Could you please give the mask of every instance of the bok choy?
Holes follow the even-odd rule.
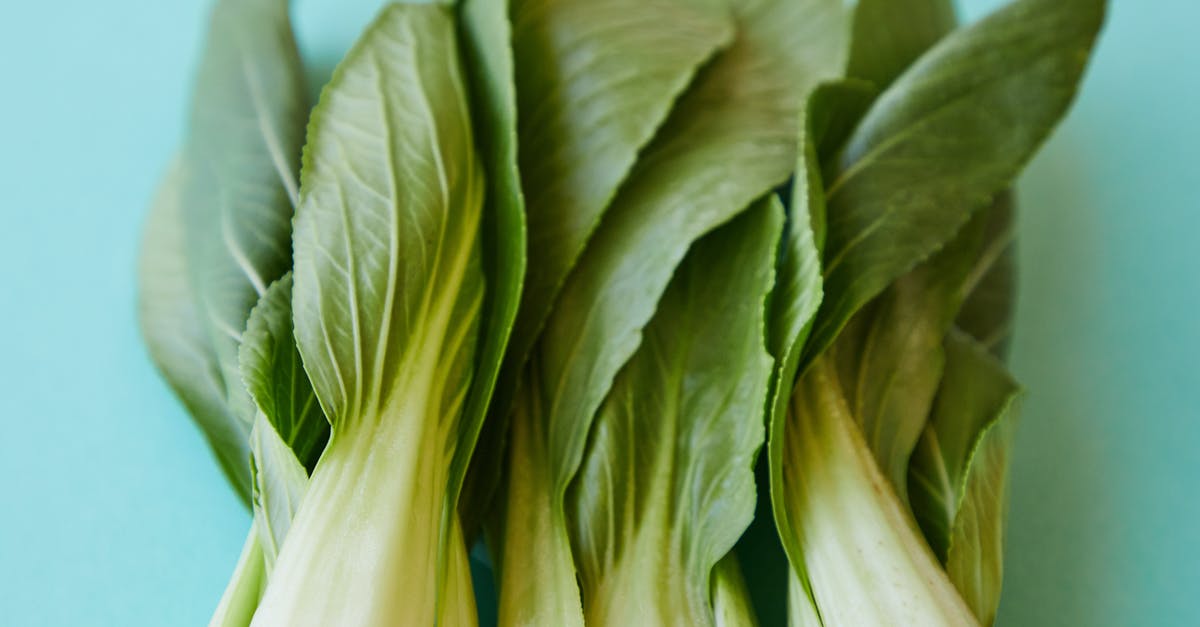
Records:
[[[211,445],[221,468],[251,510],[250,534],[210,624],[233,627],[475,625],[493,609],[501,627],[668,625],[988,625],[996,619],[1002,581],[1007,478],[1021,388],[1004,366],[1014,300],[1015,185],[1021,171],[1073,102],[1106,11],[1103,0],[1015,0],[979,22],[959,28],[951,0],[471,0],[386,4],[341,62],[310,112],[286,0],[216,0],[185,140],[150,209],[141,263],[141,318],[150,354]]]

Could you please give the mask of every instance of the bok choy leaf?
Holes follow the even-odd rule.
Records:
[[[695,8],[675,0],[519,0],[512,3],[512,52],[492,46],[488,58],[514,57],[508,62],[524,69],[514,77],[521,179],[527,198],[529,234],[527,276],[505,368],[501,370],[492,418],[485,423],[485,441],[503,442],[518,377],[559,290],[635,160],[702,63],[732,38],[731,23],[722,13]],[[483,447],[470,483],[465,505],[468,528],[479,527],[502,472],[504,446]],[[471,6],[499,13],[508,0],[473,0],[465,4],[467,24],[482,23]],[[498,24],[503,18],[497,15],[489,20]]]
[[[754,461],[764,440],[763,413],[772,364],[765,348],[765,302],[773,281],[774,256],[782,221],[782,207],[773,196],[695,244],[666,290],[637,352],[619,373],[596,418],[581,468],[567,495],[568,516],[579,562],[586,620],[588,625],[714,625],[716,620],[711,584],[716,566],[750,523],[755,507]]]
[[[932,454],[917,455],[913,471],[908,464],[918,441],[936,436],[930,414],[938,415],[936,398],[958,398],[946,387],[964,385],[961,359],[956,358],[951,372],[942,348],[961,309],[1007,246],[1001,225],[1008,208],[1005,189],[1070,104],[1104,13],[1104,2],[1019,0],[980,22],[946,36],[890,83],[840,149],[831,141],[819,156],[828,228],[823,258],[824,298],[808,340],[786,420],[776,404],[771,447],[773,497],[781,534],[794,570],[793,617],[800,624],[848,625],[888,623],[946,625],[992,621],[997,595],[1006,431],[998,428],[988,440],[978,506],[988,510],[987,528],[968,512],[959,528],[978,537],[965,538],[953,576],[922,535],[916,519],[940,520],[926,486],[912,507],[907,496],[911,476],[929,481]],[[972,410],[969,404],[941,421],[972,433]],[[814,164],[802,163],[810,182]],[[1038,93],[1037,103],[1021,96]]]
[[[438,5],[390,5],[380,15],[340,65],[313,115],[305,155],[295,239],[294,319],[297,344],[315,393],[333,428],[329,443],[315,469],[254,621],[262,625],[366,625],[433,624],[438,617],[474,617],[469,581],[463,590],[466,554],[456,515],[454,477],[464,473],[486,400],[495,366],[501,352],[490,345],[506,337],[480,338],[480,331],[494,321],[480,319],[486,291],[480,228],[484,212],[485,176],[475,142],[454,8]],[[497,290],[493,312],[512,311],[504,304],[517,295]]]
[[[633,168],[563,288],[529,361],[512,421],[506,528],[502,551],[501,624],[526,624],[535,619],[561,625],[578,625],[582,621],[562,499],[581,462],[594,415],[609,392],[614,377],[640,345],[642,332],[675,270],[694,241],[731,218],[788,178],[795,159],[796,115],[807,87],[839,70],[848,23],[839,1],[809,0],[802,2],[758,1],[735,4],[736,40],[701,71]],[[534,586],[524,582],[528,571],[548,573]]]
[[[269,284],[291,267],[291,221],[296,194],[296,175],[308,109],[302,69],[290,25],[287,0],[220,0],[214,7],[183,149],[150,213],[141,264],[141,314],[143,333],[154,361],[200,425],[237,492],[250,503],[249,437],[255,410],[239,376],[238,349],[249,312]]]

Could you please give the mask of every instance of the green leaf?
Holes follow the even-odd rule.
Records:
[[[785,509],[808,576],[815,607],[808,607],[798,578],[793,584],[792,609],[801,624],[812,623],[817,613],[825,625],[901,625],[954,626],[978,624],[918,530],[912,516],[878,466],[840,385],[836,368],[827,357],[821,357],[801,376],[793,395],[791,409],[784,431],[781,480],[776,503]]]
[[[254,517],[255,532],[258,536],[263,558],[268,576],[272,572],[279,553],[308,484],[308,473],[286,441],[281,437],[265,414],[259,412],[250,435],[251,449],[252,501]]]
[[[945,338],[946,370],[932,415],[912,458],[908,480],[914,514],[935,553],[945,562],[948,574],[983,625],[992,623],[998,603],[1002,576],[1003,523],[1005,519],[1008,460],[1019,388],[1002,366],[983,346],[956,329]]]
[[[948,245],[927,261],[899,279],[879,297],[851,320],[831,350],[851,413],[860,423],[865,440],[902,501],[907,503],[907,480],[909,459],[928,418],[942,375],[943,361],[942,342],[964,300],[970,275],[983,247],[983,235],[989,212],[978,213]]]
[[[780,235],[783,208],[773,194],[733,222],[699,241],[680,267],[662,299],[639,350],[619,374],[596,420],[579,474],[567,496],[567,511],[581,576],[585,615],[590,625],[714,625],[715,619],[710,583],[714,569],[749,524],[755,508],[754,462],[764,437],[762,414],[773,363],[764,347],[764,308],[773,280],[774,251]]]
[[[182,254],[185,230],[182,218],[182,185],[184,162],[175,158],[166,174],[149,212],[143,236],[139,265],[139,315],[142,334],[152,360],[203,432],[229,481],[246,503],[250,503],[249,446],[243,424],[227,405],[224,384],[190,283],[187,258]]]
[[[193,98],[185,145],[152,209],[142,256],[141,301],[143,333],[158,366],[201,427],[235,488],[249,504],[250,483],[248,439],[255,411],[240,379],[237,352],[248,314],[268,284],[287,270],[291,260],[290,244],[295,180],[308,106],[300,61],[292,34],[286,0],[219,0],[214,8]]]
[[[1005,189],[1065,112],[1073,98],[1104,15],[1103,0],[1018,0],[983,20],[944,38],[903,74],[881,96],[857,128],[840,157],[827,168],[828,242],[824,257],[825,299],[805,355],[809,361],[828,346],[851,315],[895,280],[945,244],[972,215]]]
[[[842,12],[836,4],[815,0],[811,2],[764,2],[740,5],[738,40],[709,66],[679,104],[626,183],[577,268],[567,282],[541,339],[535,364],[543,374],[542,401],[557,488],[564,490],[579,464],[592,416],[609,391],[614,376],[639,346],[641,334],[673,272],[694,240],[743,210],[749,203],[786,179],[795,163],[796,120],[804,87],[837,68],[836,36]]]
[[[259,411],[270,423],[272,428],[306,471],[311,471],[324,449],[329,436],[329,423],[321,409],[302,363],[296,344],[292,319],[293,278],[290,272],[270,285],[251,313],[247,323],[239,353],[241,377]]]
[[[777,275],[768,322],[768,349],[776,361],[770,397],[768,471],[772,500],[778,499],[782,449],[782,430],[803,347],[822,296],[819,260],[825,213],[824,197],[818,162],[819,146],[846,134],[859,113],[869,104],[874,91],[868,86],[854,81],[822,84],[811,92],[800,116],[798,155],[790,205],[791,209],[780,250]],[[776,504],[772,507],[784,549],[795,568],[802,569],[802,558],[784,508]],[[807,586],[801,573],[796,572],[801,590]]]
[[[529,253],[531,261],[510,360],[513,373],[524,361],[565,278],[633,166],[640,149],[654,136],[680,93],[687,87],[701,65],[732,40],[734,31],[727,15],[673,0],[513,0],[513,50],[517,73],[521,177],[528,197]]]
[[[473,384],[487,387],[487,366],[476,362],[485,285],[480,232],[486,187],[474,140],[454,8],[438,5],[390,5],[380,14],[336,71],[312,117],[305,153],[295,237],[294,321],[297,343],[317,396],[333,427],[330,442],[316,467],[255,619],[269,625],[429,625],[436,620],[449,567],[442,558],[461,548],[445,511],[453,508],[452,470],[462,448],[471,446],[479,425],[463,412]]]
[[[255,411],[239,377],[238,349],[248,314],[268,285],[290,267],[291,221],[296,194],[295,174],[298,167],[308,109],[303,73],[288,15],[286,0],[219,0],[213,10],[208,40],[198,75],[183,154],[186,165],[182,206],[189,271],[204,323],[220,369],[228,400],[247,434]]]
[[[854,11],[852,42],[847,65],[847,76],[869,81],[881,88],[887,87],[930,47],[954,28],[957,21],[952,0],[859,0]]]
[[[548,544],[536,550],[514,551],[506,546],[526,531],[517,522],[540,518],[552,527],[564,525],[562,498],[581,461],[593,417],[607,394],[616,374],[636,350],[661,295],[692,242],[739,213],[753,201],[787,180],[795,163],[797,117],[807,87],[839,71],[848,22],[840,2],[833,0],[744,2],[734,6],[738,39],[702,70],[639,159],[564,286],[526,371],[526,385],[536,385],[537,403],[528,403],[529,410],[514,416],[512,465],[503,569],[518,578],[541,568],[542,559],[569,565],[571,556],[545,557],[562,549],[561,533],[542,534]],[[535,465],[546,473],[535,486],[516,486],[518,465]],[[573,577],[543,587],[547,590],[569,591],[575,584]],[[520,509],[549,506],[550,512],[536,513]],[[534,498],[529,492],[549,488],[550,494]],[[570,606],[571,601],[547,600],[547,605]],[[546,621],[562,625],[565,619],[557,614]],[[530,440],[525,445],[516,443],[518,431]],[[518,457],[515,452],[519,445],[527,455]],[[518,418],[532,423],[517,427]],[[545,456],[535,462],[528,456]]]
[[[985,236],[988,245],[982,252],[970,279],[969,293],[955,324],[1001,358],[1005,355],[1012,330],[1012,320],[1015,304],[1016,276],[1014,209],[1014,194],[1010,192],[1000,196],[991,210]]]
[[[512,51],[506,48],[509,34],[505,25],[504,40],[491,43],[488,59],[516,57],[490,73],[494,76],[513,76],[513,63],[523,71],[516,73],[516,111],[519,115],[520,171],[528,199],[528,271],[519,314],[497,388],[493,417],[485,424],[483,438],[494,445],[481,449],[465,500],[468,529],[477,526],[502,474],[504,432],[520,372],[563,282],[638,156],[701,64],[732,39],[730,20],[724,14],[700,10],[675,0],[519,0],[513,3]],[[507,0],[473,0],[464,4],[467,24],[500,23]],[[485,18],[484,9],[498,15]]]
[[[518,309],[526,267],[525,203],[519,179],[516,98],[507,0],[463,0],[460,10],[461,40],[471,89],[472,117],[489,187],[485,202],[482,228],[485,279],[489,287],[483,303],[484,343],[478,361],[480,368],[464,414],[464,421],[477,430],[474,434],[468,433],[451,468],[450,491],[452,500],[461,488],[466,491],[459,501],[467,540],[473,539],[498,479],[504,430],[488,426],[500,420],[484,420]],[[482,467],[493,471],[482,477],[471,475],[467,455],[481,438],[484,444],[477,452],[483,455]]]
[[[309,473],[324,450],[329,434],[329,424],[317,401],[296,345],[292,320],[293,279],[290,272],[271,284],[251,313],[239,353],[242,378],[258,409],[251,435],[251,469],[253,481],[253,507],[257,530],[268,574],[272,571],[279,551],[307,486]]]

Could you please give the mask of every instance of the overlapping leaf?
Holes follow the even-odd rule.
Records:
[[[722,12],[698,9],[678,0],[519,0],[512,3],[513,24],[496,33],[476,52],[474,65],[486,69],[479,77],[513,77],[516,66],[515,103],[509,104],[508,116],[517,115],[521,184],[528,198],[529,260],[520,309],[496,392],[494,416],[484,427],[484,440],[498,444],[504,440],[508,415],[522,368],[562,283],[636,159],[698,68],[733,36],[730,21]],[[478,526],[501,474],[504,446],[497,445],[482,449],[464,499],[467,524]],[[503,20],[508,0],[472,0],[463,4],[468,34]]]
[[[343,61],[314,113],[304,157],[300,208],[296,217],[294,315],[297,344],[317,396],[332,425],[333,436],[313,475],[256,618],[264,624],[432,624],[439,611],[447,567],[443,557],[454,536],[452,469],[461,449],[472,446],[481,416],[465,416],[464,407],[473,394],[490,387],[491,366],[476,363],[481,354],[498,361],[499,351],[478,350],[485,287],[480,230],[484,212],[485,177],[475,145],[454,8],[438,5],[391,5],[385,9]],[[390,581],[394,588],[371,588],[366,582]],[[313,599],[347,600],[356,602],[318,603]],[[354,576],[328,577],[352,569]]]
[[[584,608],[589,625],[661,624],[714,625],[715,617],[709,582],[716,564],[728,553],[753,517],[755,498],[753,464],[764,437],[762,414],[773,364],[764,347],[764,305],[773,281],[774,251],[780,235],[783,208],[772,195],[741,217],[699,241],[682,264],[660,302],[638,351],[618,376],[597,417],[580,472],[567,497],[568,513],[582,577]]]
[[[824,257],[825,299],[805,355],[812,359],[829,345],[854,312],[951,238],[974,212],[986,206],[1006,188],[1070,105],[1104,14],[1103,0],[1018,0],[981,21],[945,37],[884,92],[860,124],[839,157],[826,168],[829,233]]]
[[[255,409],[240,380],[237,352],[248,314],[268,285],[287,270],[291,260],[291,221],[296,193],[295,179],[308,109],[301,65],[290,25],[287,0],[220,0],[214,9],[191,108],[188,134],[178,165],[167,184],[172,187],[177,218],[152,220],[152,228],[143,259],[143,326],[156,363],[179,392],[208,437],[238,491],[248,500],[250,489],[247,442]],[[193,299],[177,333],[188,338],[189,349],[179,352],[181,345],[161,331],[175,323],[170,318],[154,319],[171,311],[182,313],[185,291]],[[168,249],[165,235],[156,231],[168,220],[177,220],[179,236]],[[179,295],[173,297],[149,284],[178,281]],[[212,389],[201,393],[199,386],[216,387],[222,409],[215,408]],[[150,303],[157,298],[176,298],[176,305]],[[192,383],[199,369],[206,383]]]
[[[993,622],[998,604],[1002,575],[1003,524],[1005,519],[1007,470],[1015,414],[1014,405],[1019,389],[998,361],[981,345],[960,331],[953,331],[945,340],[946,370],[931,417],[912,458],[909,479],[914,514],[935,553],[945,564],[950,577],[983,625]]]

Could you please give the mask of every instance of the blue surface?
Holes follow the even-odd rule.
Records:
[[[0,5],[0,308],[0,384],[4,413],[0,463],[0,623],[7,625],[195,625],[205,623],[234,563],[250,519],[230,493],[200,438],[146,360],[135,321],[135,258],[144,209],[158,176],[177,142],[204,9],[200,0],[57,1]],[[1023,273],[1014,366],[1029,390],[1015,462],[1008,568],[1002,623],[1009,625],[1200,625],[1200,503],[1194,483],[1200,476],[1200,321],[1200,180],[1200,40],[1194,32],[1200,6],[1191,0],[1118,1],[1077,111],[1028,172],[1022,188],[1021,258]],[[378,4],[374,2],[298,1],[301,46],[323,74]],[[971,1],[969,14],[993,2]]]

